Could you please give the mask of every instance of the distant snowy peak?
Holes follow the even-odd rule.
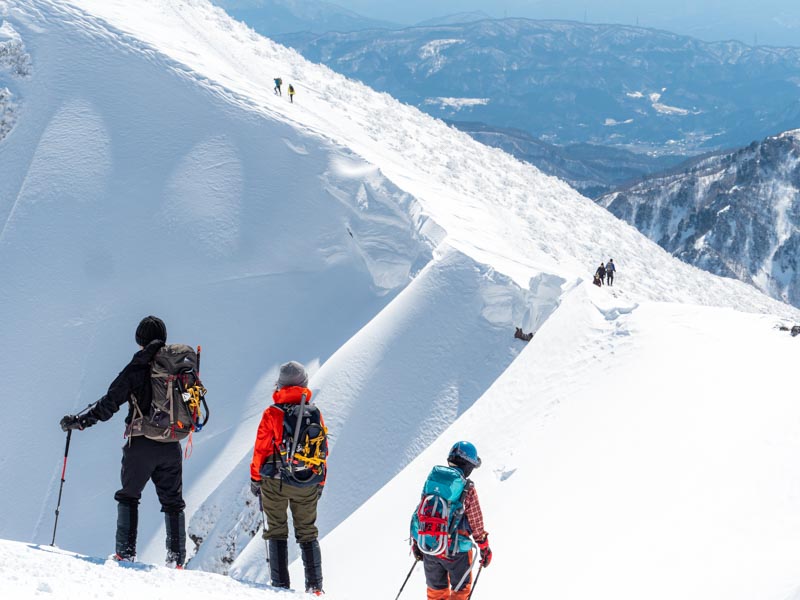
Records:
[[[733,152],[713,155],[676,171],[654,176],[601,198],[599,202],[617,216],[630,223],[672,253],[689,263],[717,274],[748,282],[775,298],[800,306],[800,130],[791,130]]]

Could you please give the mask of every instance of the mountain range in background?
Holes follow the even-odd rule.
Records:
[[[373,29],[370,22],[350,22],[351,32],[322,32],[316,24],[303,32],[277,33],[259,29],[310,59],[392,95],[450,123],[485,144],[499,148],[567,182],[587,197],[602,198],[601,203],[683,260],[720,275],[739,278],[778,298],[798,306],[800,299],[795,251],[797,220],[789,210],[776,225],[775,217],[793,184],[791,136],[766,137],[800,126],[800,48],[750,47],[740,42],[706,42],[668,32],[638,27],[520,19],[491,20],[485,13],[463,13],[419,23],[417,27]],[[262,14],[296,5],[286,0],[258,1]],[[746,159],[759,147],[771,160],[755,167]],[[729,169],[712,187],[702,184],[715,169]],[[768,138],[746,150],[725,150]],[[732,177],[737,182],[731,191],[724,188]],[[681,162],[700,153],[706,158]]]
[[[683,166],[674,172],[655,175],[601,198],[598,202],[618,217],[628,222],[674,255],[689,263],[722,276],[736,278],[751,284],[775,298],[800,307],[800,129],[771,137],[734,151],[716,154]]]
[[[320,33],[331,31],[355,31],[365,29],[400,28],[397,23],[369,18],[335,4],[316,0],[213,0],[214,3],[236,19],[244,22],[263,35],[272,36],[277,34],[301,31]]]
[[[713,44],[652,29],[519,19],[495,21],[482,11],[460,13],[428,20],[398,32],[399,24],[376,22],[331,3],[288,0],[216,0],[218,4],[259,31],[336,70],[393,95],[447,121],[488,145],[498,147],[563,179],[588,196],[597,197],[622,184],[673,165],[693,154],[744,145],[755,139],[795,127],[800,115],[797,91],[800,86],[800,53],[791,49],[751,48],[735,42]],[[768,101],[746,100],[737,87],[759,88]],[[759,65],[770,65],[755,83],[734,83],[750,81]],[[710,78],[699,72],[716,71]]]
[[[394,21],[370,18],[334,3],[317,0],[212,0],[212,3],[222,8],[230,15],[236,19],[244,22],[263,35],[270,37],[279,34],[298,32],[324,33],[333,31],[346,32],[370,29],[402,29],[408,26]],[[435,26],[473,22],[493,18],[485,12],[477,10],[450,14],[421,21],[416,26]]]
[[[440,118],[521,129],[545,141],[558,144],[591,143],[666,154],[694,154],[738,146],[793,127],[800,119],[800,48],[750,47],[738,42],[710,43],[668,32],[629,26],[584,24],[575,22],[504,19],[442,26],[327,34],[299,33],[274,36],[277,41],[294,48],[310,60],[321,63]]]
[[[0,440],[0,597],[83,600],[192,594],[194,600],[299,598],[303,592],[269,590],[259,502],[251,495],[249,466],[260,415],[271,399],[279,364],[293,357],[308,366],[314,398],[330,427],[330,469],[318,515],[327,599],[392,597],[409,566],[408,525],[424,477],[458,439],[477,445],[484,465],[473,473],[496,556],[474,598],[751,600],[800,598],[796,457],[800,454],[800,406],[790,391],[798,341],[775,326],[798,322],[800,312],[744,284],[687,265],[568,185],[423,113],[263,38],[201,0],[0,0],[1,27],[15,64],[32,56],[30,77],[0,76],[16,97],[19,119],[0,145],[0,282],[0,346],[3,395],[19,407]],[[164,522],[151,486],[141,499],[138,556],[145,564],[123,565],[103,559],[113,547],[123,414],[73,435],[68,467],[58,418],[95,400],[135,349],[134,326],[146,314],[159,314],[168,323],[170,342],[202,343],[212,421],[185,446],[184,489],[191,560],[183,573],[155,566],[164,559]],[[612,255],[620,268],[614,287],[591,285],[595,264]],[[297,85],[295,102],[271,92],[276,72]],[[423,595],[422,568],[409,572],[407,597]],[[50,546],[55,506],[61,509],[57,541],[67,552]],[[304,567],[296,560],[289,569],[297,590]],[[513,337],[515,326],[535,334],[527,343]]]
[[[453,126],[467,133],[475,139],[486,145],[499,148],[521,160],[531,163],[545,173],[560,178],[587,197],[596,198],[605,194],[622,185],[650,174],[674,167],[687,158],[681,155],[660,155],[649,153],[635,153],[625,149],[585,143],[560,146],[544,142],[525,132],[517,129],[491,127],[483,123],[447,121]]]

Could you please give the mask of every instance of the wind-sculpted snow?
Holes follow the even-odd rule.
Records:
[[[331,434],[330,474],[317,523],[324,532],[330,531],[405,467],[415,457],[438,438],[448,426],[471,407],[517,356],[520,346],[511,334],[515,323],[523,322],[528,307],[537,303],[501,275],[451,250],[425,269],[390,304],[322,366],[311,382],[320,391],[315,401],[322,409]],[[263,563],[263,542],[254,539],[255,550],[234,563],[231,573],[254,580]]]
[[[211,426],[194,437],[194,453],[184,466],[190,515],[231,472],[251,445],[257,421],[270,392],[259,387],[265,374],[292,357],[311,365],[327,359],[391,300],[429,260],[439,233],[412,198],[347,149],[292,126],[234,106],[178,71],[173,63],[77,13],[63,13],[63,5],[16,3],[10,14],[20,35],[37,53],[37,70],[17,83],[27,101],[23,118],[0,147],[0,224],[0,275],[3,279],[0,376],[5,397],[39,409],[19,411],[13,433],[1,438],[2,455],[9,457],[28,447],[26,462],[4,460],[0,465],[2,481],[13,481],[0,512],[0,531],[5,537],[49,542],[64,440],[57,420],[97,400],[135,350],[133,332],[140,317],[154,312],[167,321],[170,340],[203,345],[203,379],[210,391]],[[116,415],[113,421],[73,435],[58,538],[63,545],[100,555],[108,554],[112,542],[123,416]],[[140,529],[140,555],[157,560],[163,555],[162,521],[151,489],[145,493]]]
[[[403,190],[415,197],[427,215],[446,231],[449,242],[480,262],[490,263],[526,287],[529,279],[543,270],[585,278],[600,261],[614,256],[630,289],[654,299],[736,306],[746,310],[782,310],[745,286],[699,275],[698,270],[679,265],[651,242],[554,178],[545,177],[536,169],[500,151],[486,147],[441,122],[321,66],[307,62],[295,52],[261,37],[204,0],[144,0],[133,14],[122,0],[70,0],[69,4],[87,10],[170,58],[185,75],[236,105],[249,107],[250,111],[292,123],[352,149]],[[272,78],[280,75],[299,90],[293,105],[272,93]],[[658,281],[646,275],[658,271]]]
[[[502,398],[490,394],[509,370],[530,375],[535,383],[506,391],[515,404],[547,402],[584,386],[585,366],[614,345],[558,348],[559,335],[582,344],[579,328],[614,327],[607,314],[589,320],[562,313],[565,294],[625,294],[627,307],[662,301],[729,307],[796,318],[799,313],[738,282],[725,281],[678,262],[654,244],[560,182],[394,100],[315,65],[239,25],[203,0],[72,0],[15,0],[7,16],[37,61],[31,77],[19,80],[25,113],[0,147],[0,216],[0,311],[0,374],[4,395],[23,408],[0,442],[0,480],[8,483],[0,509],[0,536],[36,542],[49,541],[65,440],[57,420],[96,399],[136,348],[132,332],[142,315],[157,314],[167,322],[170,341],[203,345],[202,379],[209,389],[212,419],[195,437],[192,456],[183,464],[189,531],[201,545],[192,566],[230,572],[260,582],[266,575],[262,539],[247,540],[258,525],[258,514],[247,496],[248,464],[259,416],[268,404],[278,365],[293,358],[309,365],[312,389],[331,429],[330,480],[319,510],[322,536],[341,523],[430,446],[446,447],[454,421],[481,433],[472,413],[488,411],[486,397],[511,422]],[[59,526],[59,544],[95,556],[107,555],[112,545],[122,416],[73,435]],[[163,555],[162,525],[152,489],[147,489],[140,515],[140,558],[157,563]],[[551,326],[552,358],[516,366],[529,349],[512,337],[515,325],[539,334]],[[614,256],[621,290],[584,290],[596,263]],[[487,464],[500,464],[505,482],[523,481],[524,464],[489,452]],[[561,390],[556,378],[536,387],[558,358],[575,373]],[[298,88],[294,103],[271,92],[275,75]],[[326,565],[344,575],[347,552],[327,551]],[[377,536],[393,537],[395,521],[373,528]],[[502,439],[506,431],[492,424],[481,439]],[[527,428],[516,454],[533,441]],[[668,356],[660,356],[664,373],[672,373]],[[636,332],[613,329],[621,340]]]

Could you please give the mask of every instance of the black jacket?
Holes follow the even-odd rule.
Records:
[[[158,350],[165,345],[164,341],[154,340],[143,349],[135,353],[131,361],[119,374],[111,384],[107,392],[87,413],[88,417],[102,421],[107,421],[116,413],[123,404],[130,401],[132,393],[136,398],[139,407],[143,414],[148,414],[152,398],[152,389],[150,379],[151,368],[150,364]],[[132,419],[133,407],[129,404],[129,410],[125,421],[128,425]]]

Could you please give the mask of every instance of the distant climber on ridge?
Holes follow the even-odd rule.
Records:
[[[282,94],[281,85],[282,87],[282,78],[278,77],[274,79],[274,91],[275,95],[277,95],[281,96]]]
[[[613,259],[609,259],[605,267],[607,286],[613,286],[613,282],[615,274],[616,268],[614,264]]]
[[[290,102],[294,103],[293,102],[293,98],[295,94],[295,89],[292,84],[289,84],[288,89],[288,93],[290,98]]]
[[[606,270],[606,269],[603,263],[601,262],[595,273],[595,276],[600,279],[601,285],[605,282]]]

